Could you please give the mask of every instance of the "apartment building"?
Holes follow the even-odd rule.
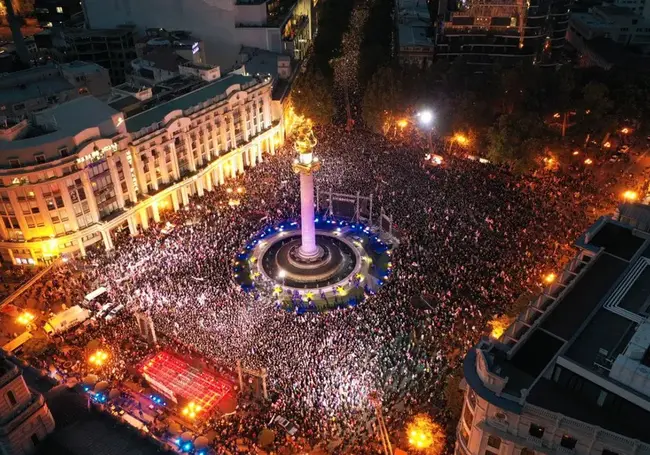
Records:
[[[225,75],[211,82],[199,80],[194,84],[182,86],[183,93],[147,99],[142,107],[129,116],[92,96],[82,97],[43,111],[27,119],[8,123],[0,128],[0,252],[3,260],[19,264],[34,264],[68,254],[86,254],[86,248],[97,245],[108,250],[113,248],[112,234],[126,228],[132,234],[148,228],[150,220],[159,221],[161,211],[178,210],[189,203],[190,196],[200,196],[261,161],[265,154],[273,153],[283,139],[282,122],[272,116],[272,81],[270,76],[250,76],[243,69]]]
[[[650,272],[650,207],[635,203],[621,209],[614,218],[603,217],[576,241],[577,254],[555,281],[536,298],[499,339],[484,339],[469,352],[464,360],[465,400],[457,431],[456,454],[518,455],[553,454],[641,455],[650,454],[650,433],[647,428],[650,417],[650,304],[647,288]]]

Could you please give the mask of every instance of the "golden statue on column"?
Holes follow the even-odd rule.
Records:
[[[299,154],[298,158],[294,161],[293,168],[296,173],[300,174],[301,218],[301,244],[298,253],[301,258],[307,260],[311,260],[320,256],[322,251],[316,244],[315,222],[314,215],[314,193],[313,172],[320,170],[320,163],[317,157],[313,157],[313,149],[317,143],[313,130],[311,120],[303,117],[298,119],[295,131],[294,148]]]

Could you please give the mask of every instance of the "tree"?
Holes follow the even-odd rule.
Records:
[[[334,114],[334,106],[332,98],[332,88],[330,83],[317,68],[313,67],[307,71],[299,75],[292,88],[291,97],[294,109],[296,113],[310,119],[317,125],[325,125],[330,123]]]
[[[612,123],[616,119],[607,115],[613,107],[613,104],[609,97],[609,89],[604,83],[591,81],[582,89],[583,97],[582,102],[586,118],[588,118],[589,131],[595,134],[606,133],[613,126]]]
[[[543,123],[538,115],[531,113],[526,114],[522,113],[510,115],[506,114],[499,117],[497,124],[488,130],[488,159],[498,164],[505,164],[517,171],[525,171],[532,168],[536,160],[544,150],[544,134]]]
[[[460,387],[462,376],[459,372],[455,374],[447,376],[447,378],[444,391],[446,404],[446,410],[451,414],[450,419],[453,423],[457,422],[460,417],[463,405],[464,398],[464,394]]]
[[[403,94],[401,82],[398,72],[394,68],[388,67],[382,67],[374,74],[365,91],[362,107],[362,116],[364,121],[369,128],[376,132],[381,132],[386,135],[389,128],[395,125],[399,118],[404,115],[405,109],[403,105]]]

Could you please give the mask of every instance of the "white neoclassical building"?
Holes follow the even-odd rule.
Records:
[[[131,234],[148,227],[150,220],[159,221],[162,210],[176,210],[187,204],[191,195],[200,196],[259,162],[283,141],[282,121],[272,119],[271,78],[231,73],[213,82],[202,84],[197,89],[127,118],[123,114],[94,97],[86,96],[41,112],[29,119],[0,124],[0,254],[3,260],[19,264],[35,264],[64,254],[85,253],[85,248],[101,241],[106,249],[113,249],[112,231],[129,227]]]
[[[648,228],[650,206],[635,207],[633,219],[627,216],[626,221],[633,222],[634,226],[609,218],[601,218],[576,242],[579,252],[556,279],[516,320],[499,340],[483,340],[469,352],[464,361],[465,400],[457,431],[456,455],[521,455],[547,454],[650,455],[650,334],[648,286],[650,279],[650,234],[633,226]]]

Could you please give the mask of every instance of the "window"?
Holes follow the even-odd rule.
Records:
[[[46,159],[44,154],[40,153],[34,155],[36,162],[40,164],[45,163]]]
[[[13,168],[19,168],[20,166],[20,161],[17,159],[9,159],[9,163],[12,169]]]
[[[599,396],[597,400],[597,405],[601,407],[603,406],[608,395],[606,391],[602,390],[600,390]]]
[[[30,438],[34,446],[37,446],[40,441],[38,435],[35,433],[31,435],[31,438]]]
[[[530,426],[529,431],[529,435],[530,435],[537,438],[542,438],[545,430],[544,427],[540,426],[536,424],[532,423]]]
[[[60,14],[64,13],[63,12],[63,7],[59,6],[56,7],[56,12]]]
[[[560,442],[560,445],[565,448],[570,449],[574,449],[577,443],[576,439],[569,435],[565,434],[562,438]]]
[[[9,402],[11,406],[15,406],[17,403],[17,401],[13,392],[12,391],[8,391],[6,395]]]
[[[487,445],[496,449],[499,449],[501,445],[501,440],[499,437],[492,435],[488,435]]]
[[[520,455],[535,455],[535,451],[525,447],[521,449]]]

